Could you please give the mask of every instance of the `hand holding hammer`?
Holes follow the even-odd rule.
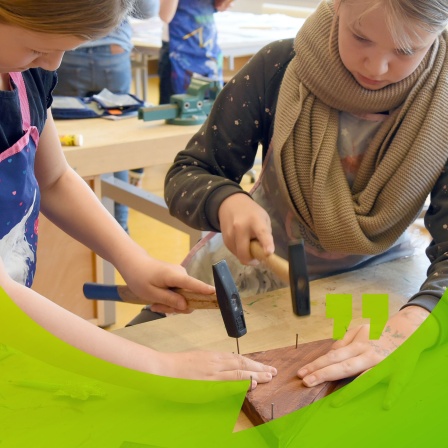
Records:
[[[214,281],[215,282],[216,294],[205,295],[178,288],[173,290],[184,296],[190,309],[220,309],[224,324],[227,332],[230,337],[238,338],[242,336],[247,332],[241,300],[235,283],[225,260],[221,260],[212,266]],[[83,287],[83,291],[86,298],[91,299],[120,301],[132,303],[148,304],[149,300],[143,300],[134,294],[127,285],[103,285],[95,283],[85,283]]]
[[[257,240],[250,241],[250,250],[252,257],[263,263],[263,264],[283,281],[290,284],[292,304],[294,313],[299,316],[305,316],[310,314],[310,303],[309,280],[307,269],[304,245],[302,240],[291,242],[288,246],[288,261],[275,254],[266,255],[262,246]]]
[[[101,285],[97,283],[85,283],[83,287],[83,291],[86,298],[100,300],[105,300],[120,301],[128,303],[147,305],[148,304],[148,300],[143,299],[132,292],[127,285]],[[180,294],[185,298],[190,309],[215,309],[219,308],[218,302],[216,294],[206,295],[179,288],[173,288],[173,291]]]

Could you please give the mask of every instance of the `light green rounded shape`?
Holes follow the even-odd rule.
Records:
[[[445,376],[448,370],[448,349],[441,344],[423,352],[391,410],[383,410],[383,403],[388,384],[382,382],[370,387],[341,407],[332,407],[332,401],[347,388],[362,389],[370,380],[369,374],[381,376],[394,368],[404,367],[431,331],[424,323],[417,332],[382,363],[341,390],[303,409],[264,425],[236,433],[232,432],[249,382],[215,382],[180,380],[144,374],[105,362],[80,351],[59,340],[37,325],[20,310],[4,292],[0,289],[0,448],[82,448],[215,447],[267,448],[280,447],[345,447],[399,447],[444,446],[446,439],[445,411],[448,395]],[[446,305],[448,298],[446,293],[433,313],[439,323],[448,321],[441,307]]]

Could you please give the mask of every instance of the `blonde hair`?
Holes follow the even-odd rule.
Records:
[[[418,32],[418,28],[431,33],[439,34],[445,29],[448,23],[448,0],[363,0],[369,5],[364,12],[358,19],[358,24],[365,15],[381,7],[386,12],[387,20],[387,25],[392,37],[399,48],[406,50],[412,46],[412,42],[420,39]],[[340,4],[344,3],[349,4],[360,0],[340,0]]]
[[[32,31],[52,34],[71,35],[86,39],[97,39],[107,34],[119,25],[132,10],[135,0],[15,0],[0,0],[0,23],[18,27]]]

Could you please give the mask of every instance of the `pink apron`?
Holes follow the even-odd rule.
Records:
[[[10,276],[16,281],[29,287],[32,285],[36,266],[36,255],[38,235],[38,220],[40,205],[40,193],[38,184],[34,174],[34,164],[36,151],[39,139],[38,129],[30,124],[30,112],[25,83],[21,73],[9,73],[15,88],[18,92],[22,117],[23,136],[12,146],[0,154],[0,187],[1,191],[0,214],[0,255]]]

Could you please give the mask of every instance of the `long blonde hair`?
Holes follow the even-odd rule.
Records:
[[[363,16],[371,12],[376,9],[381,8],[386,12],[387,20],[387,25],[392,37],[398,48],[408,49],[415,38],[419,39],[418,32],[418,28],[422,29],[428,32],[438,34],[446,28],[448,23],[448,0],[364,0],[369,5],[364,12],[358,19],[358,22],[362,20]],[[360,0],[340,0],[339,5],[343,3],[349,4]]]
[[[53,34],[71,35],[86,39],[96,39],[107,34],[119,25],[132,10],[135,0],[15,0],[0,0],[0,23],[20,27],[32,31]]]

